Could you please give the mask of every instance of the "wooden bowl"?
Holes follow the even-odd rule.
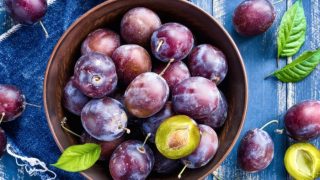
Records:
[[[205,166],[201,168],[193,170],[188,169],[182,176],[191,179],[202,179],[215,170],[227,156],[230,152],[238,138],[244,122],[247,106],[247,81],[245,69],[241,56],[237,47],[228,33],[215,19],[205,12],[189,2],[181,0],[136,0],[132,1],[124,0],[109,0],[95,7],[82,16],[74,23],[69,28],[60,39],[53,51],[48,64],[45,76],[44,85],[44,104],[48,123],[55,140],[61,151],[71,145],[79,143],[79,139],[65,132],[60,126],[60,121],[66,116],[69,120],[69,127],[75,131],[80,133],[82,129],[79,117],[72,116],[62,107],[62,95],[64,86],[72,75],[75,63],[80,56],[80,48],[81,44],[88,34],[98,28],[103,27],[109,27],[119,32],[120,21],[124,13],[130,9],[139,6],[143,6],[151,9],[157,13],[163,22],[178,22],[183,24],[190,28],[196,38],[197,44],[204,43],[209,43],[218,47],[224,52],[227,57],[229,66],[229,71],[227,77],[220,87],[224,92],[227,98],[229,106],[228,113],[228,118],[225,124],[218,132],[220,144],[218,151],[214,158]],[[94,167],[81,173],[87,178],[96,180],[103,179],[111,179],[108,170],[108,163],[102,164],[97,163]],[[163,175],[151,174],[149,179],[177,179],[177,174]]]

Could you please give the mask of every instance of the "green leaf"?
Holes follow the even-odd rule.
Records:
[[[297,53],[305,41],[306,28],[307,24],[306,23],[306,19],[302,3],[302,0],[298,0],[289,8],[282,18],[280,26],[277,40],[278,46],[278,57],[282,56],[283,57],[290,57]]]
[[[307,51],[305,52],[301,55],[294,61],[283,68],[274,72],[272,75],[276,76],[280,81],[285,82],[297,82],[302,80],[308,76],[316,67],[320,62],[320,48],[314,51]]]
[[[101,153],[101,149],[100,145],[91,143],[86,143],[88,144],[70,146],[65,150],[59,159],[57,163],[53,164],[52,165],[60,169],[70,172],[79,172],[87,169],[93,166],[99,158]]]

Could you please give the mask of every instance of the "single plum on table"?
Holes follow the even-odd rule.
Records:
[[[102,28],[94,31],[90,33],[82,44],[81,49],[82,56],[83,55],[91,52],[95,52],[103,54],[107,56],[111,57],[116,48],[118,48],[121,44],[120,40],[120,36],[118,34],[111,30],[106,28]]]
[[[128,140],[118,146],[116,150],[113,153],[109,162],[109,170],[111,175],[113,179],[122,180],[135,180],[137,179],[142,180],[146,179],[151,172],[154,164],[154,155],[150,147],[144,143],[140,141],[134,140]]]
[[[5,122],[14,120],[20,116],[23,112],[25,110],[26,104],[25,97],[22,93],[16,86],[4,84],[0,84],[0,118],[2,122]]]
[[[151,116],[155,114],[161,110],[165,104],[168,98],[169,94],[169,88],[166,82],[162,77],[155,73],[151,72],[148,72],[141,74],[134,79],[127,88],[127,89],[124,95],[125,106],[128,111],[133,115],[139,118],[146,118]]]
[[[45,14],[47,10],[47,1],[45,0],[4,0],[4,4],[7,11],[12,18],[17,22],[22,24],[31,25],[39,21]]]
[[[167,82],[170,89],[170,91],[172,91],[176,85],[183,81],[184,80],[189,78],[190,77],[191,77],[189,70],[185,63],[184,63],[181,61],[178,61],[171,63],[166,70],[162,75],[162,76],[166,81]],[[166,65],[164,64],[159,64],[153,71],[159,74],[165,69]]]
[[[84,132],[81,136],[81,142],[84,143],[95,143],[100,145],[101,146],[101,150],[100,159],[102,161],[109,161],[110,158],[113,152],[121,143],[125,141],[125,140],[124,136],[121,137],[112,141],[101,141],[96,139],[91,136],[86,132]]]
[[[156,149],[154,152],[155,159],[155,163],[153,169],[154,172],[161,174],[167,174],[175,172],[181,165],[180,161],[178,160],[169,159],[165,157],[159,152]]]
[[[76,87],[83,93],[87,96],[94,98],[100,98],[105,96],[113,92],[116,87],[118,79],[117,77],[116,70],[115,66],[112,60],[107,56],[103,55],[99,53],[88,53],[88,54],[81,56],[77,62],[74,69],[74,82]]]
[[[158,128],[163,121],[168,118],[174,115],[175,114],[172,107],[172,103],[171,102],[167,102],[161,111],[160,111],[154,115],[148,118],[143,120],[142,127],[142,131],[145,136],[150,133],[151,135],[149,139],[148,138],[149,142],[154,143],[155,141],[155,135]]]
[[[196,120],[204,118],[211,114],[218,106],[219,99],[220,95],[219,91],[215,83],[205,78],[201,77],[192,77],[183,81],[175,87],[172,93],[172,101],[174,110],[178,114],[183,114],[187,115]]]
[[[235,29],[240,35],[247,36],[254,36],[265,32],[269,28],[270,28],[273,23],[275,19],[275,12],[274,8],[272,4],[269,0],[244,0],[235,10],[233,16],[233,24]]]
[[[213,81],[214,82],[218,85],[219,84],[223,81],[227,73],[228,69],[228,64],[225,56],[223,52],[217,48],[209,44],[203,44],[194,48],[189,56],[188,61],[188,66],[193,77],[194,76],[201,76]]]
[[[306,141],[319,137],[320,133],[320,101],[314,100],[309,100],[297,104],[289,109],[285,116],[285,124],[286,130],[288,135],[294,139],[300,141]]]
[[[152,65],[150,56],[148,52],[142,47],[138,45],[130,44],[126,45],[123,45],[116,49],[112,55],[112,59],[115,64],[119,81],[124,83],[126,85],[130,83],[134,78],[143,73],[151,71]]]
[[[79,90],[75,87],[73,82],[73,78],[71,78],[68,82],[64,88],[63,95],[63,105],[67,110],[76,115],[80,116],[81,114],[81,112],[86,103],[90,100],[90,98],[86,96]]]
[[[1,157],[4,153],[6,149],[7,142],[7,138],[5,132],[1,127],[0,130],[0,159]]]
[[[220,93],[218,105],[216,109],[208,116],[204,118],[200,119],[197,120],[198,123],[205,124],[215,129],[223,126],[227,118],[228,112],[228,104],[226,98],[223,93],[223,92],[220,91]]]
[[[249,130],[242,139],[239,146],[238,151],[238,163],[241,169],[248,172],[257,172],[262,170],[268,167],[271,162],[272,162],[274,154],[274,144],[271,138],[267,132],[261,129],[255,128],[257,129]]]
[[[131,44],[137,44],[141,46],[147,47],[149,44],[152,33],[161,26],[161,21],[157,14],[151,10],[143,7],[137,7],[128,11],[123,17],[121,21],[121,28],[120,30],[122,38],[128,43]]]
[[[125,111],[121,103],[114,99],[107,97],[100,99],[93,99],[86,104],[83,109],[81,115],[81,121],[83,126],[87,133],[96,139],[103,141],[112,141],[119,138],[123,135],[125,131],[128,131],[127,126],[127,116]]]
[[[192,32],[186,27],[185,26],[178,23],[168,23],[164,24],[152,34],[151,41],[151,47],[153,55],[158,59],[163,62],[178,61],[183,59],[187,57],[187,56],[191,51],[193,47],[194,43],[194,40]]]

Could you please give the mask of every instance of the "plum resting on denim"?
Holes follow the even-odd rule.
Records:
[[[122,180],[127,180],[146,179],[152,170],[154,163],[154,156],[152,150],[147,146],[149,145],[144,145],[141,141],[133,140],[128,140],[118,146],[116,150],[112,154],[109,164],[109,170],[111,175],[113,179]]]
[[[308,100],[310,101],[305,101],[297,104],[289,109],[285,116],[285,124],[286,130],[288,135],[294,139],[300,141],[307,141],[311,139],[319,137],[320,133],[320,101],[312,100]]]
[[[81,49],[82,56],[83,55],[91,52],[95,52],[103,54],[107,56],[111,57],[116,48],[118,48],[121,44],[120,40],[120,36],[116,33],[109,29],[103,28],[94,31],[90,33],[82,44]]]
[[[148,52],[142,47],[138,45],[130,44],[126,45],[123,45],[116,49],[112,55],[112,59],[115,64],[118,77],[119,81],[126,85],[130,83],[134,78],[143,73],[151,71],[152,65],[150,56]]]
[[[125,100],[125,106],[128,111],[133,115],[139,118],[146,118],[151,116],[155,114],[161,110],[165,104],[168,98],[169,94],[169,88],[165,80],[160,76],[155,73],[151,72],[147,72],[142,74],[141,74],[134,79],[130,84],[127,89],[124,96]]]
[[[3,122],[15,120],[17,118],[22,114],[25,109],[26,104],[25,99],[25,97],[20,90],[16,87],[12,85],[0,84],[0,118],[1,120],[1,117]]]
[[[115,66],[113,62],[110,58],[99,53],[88,53],[88,54],[81,56],[77,62],[74,69],[74,82],[76,87],[83,93],[87,96],[94,98],[100,98],[105,96],[111,93],[116,87],[118,79],[117,77],[116,70]]]
[[[87,133],[96,139],[103,141],[112,141],[116,139],[121,137],[124,133],[127,126],[127,116],[125,111],[121,103],[114,99],[106,97],[102,99],[94,99],[88,102],[84,107],[81,114],[81,121],[83,126]]]
[[[141,46],[148,47],[149,45],[151,36],[153,32],[161,26],[161,22],[160,19],[157,14],[155,14],[152,10],[142,7],[138,7],[130,10],[124,15],[121,21],[121,30],[120,28],[122,38],[128,43],[131,44],[137,44]]]
[[[161,61],[165,62],[169,62],[171,60],[179,61],[187,57],[187,56],[191,51],[193,47],[194,43],[194,40],[192,32],[186,27],[185,26],[178,23],[167,23],[165,24],[164,24],[152,34],[151,41],[151,49],[154,56]]]

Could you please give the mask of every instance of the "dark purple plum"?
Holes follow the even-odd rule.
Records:
[[[235,10],[233,16],[233,24],[235,29],[240,35],[247,36],[254,36],[265,32],[269,28],[270,28],[273,23],[275,19],[275,11],[273,6],[272,3],[267,0],[244,0]]]
[[[179,114],[183,114],[187,115],[196,120],[204,118],[211,114],[218,106],[218,103],[220,95],[219,91],[215,83],[205,78],[201,77],[192,77],[183,81],[175,87],[172,93],[172,101],[175,112]]]
[[[5,132],[1,127],[0,130],[0,159],[1,157],[4,153],[6,149],[7,142],[7,138]]]
[[[81,136],[81,142],[84,143],[95,143],[100,145],[101,146],[101,150],[100,159],[102,161],[109,161],[110,158],[113,152],[121,143],[125,141],[125,139],[123,136],[119,138],[112,141],[100,141],[94,138],[87,133],[85,131]]]
[[[90,100],[90,98],[86,96],[79,90],[75,87],[72,78],[71,78],[66,85],[64,89],[63,100],[63,105],[67,110],[76,115],[80,116],[81,114],[81,112],[86,103]]]
[[[188,66],[193,77],[194,76],[201,76],[213,81],[214,82],[218,85],[221,81],[223,81],[227,73],[228,69],[228,65],[226,59],[226,58],[223,52],[217,48],[209,44],[203,44],[194,48],[189,56],[188,61]]]
[[[151,116],[155,114],[161,110],[164,106],[168,98],[169,94],[169,88],[166,82],[162,77],[155,73],[151,72],[147,72],[142,74],[141,74],[134,79],[130,84],[127,89],[124,96],[126,109],[133,115],[139,118],[146,118]]]
[[[152,34],[151,41],[151,46],[152,52],[155,57],[161,61],[165,62],[174,61],[178,61],[183,59],[187,57],[187,56],[191,51],[193,47],[194,43],[194,40],[192,32],[186,27],[185,26],[178,23],[168,23],[164,24]]]
[[[273,159],[274,153],[274,144],[271,138],[267,132],[263,130],[259,129],[255,128],[257,129],[250,130],[247,132],[241,141],[238,150],[238,163],[241,169],[248,172],[255,172],[260,171],[264,169],[269,166],[269,165]]]
[[[119,35],[110,29],[102,28],[94,31],[90,33],[82,44],[81,48],[81,52],[83,55],[91,52],[95,52],[103,54],[107,56],[111,57],[116,48],[118,48],[121,44]]]
[[[114,99],[107,97],[100,99],[94,99],[88,102],[84,107],[81,114],[81,118],[82,124],[87,133],[91,136],[101,141],[112,141],[121,137],[127,129],[126,130],[127,124],[127,116],[125,111],[121,103]]]
[[[121,21],[121,28],[120,30],[122,38],[128,43],[131,44],[137,44],[141,46],[147,47],[149,44],[152,33],[161,26],[161,21],[157,14],[151,10],[143,7],[138,7],[130,10],[124,15]]]
[[[155,142],[155,135],[158,128],[163,121],[168,118],[176,114],[173,111],[172,104],[171,102],[167,102],[163,109],[154,115],[144,120],[142,124],[142,131],[145,136],[150,133],[151,135],[149,139],[148,140],[153,143]]]
[[[171,91],[173,90],[175,86],[184,80],[189,78],[190,77],[191,77],[188,67],[181,61],[178,61],[171,63],[162,75],[162,77],[166,80]],[[159,74],[165,69],[166,65],[164,64],[158,64],[160,65],[156,67],[154,71]]]
[[[94,98],[100,98],[105,96],[113,92],[116,87],[118,79],[117,77],[116,70],[115,66],[113,62],[110,58],[99,53],[88,53],[88,54],[81,56],[77,62],[74,69],[74,81],[75,85],[81,92],[87,96]]]
[[[111,175],[113,179],[120,180],[145,180],[152,170],[154,163],[154,156],[152,150],[145,144],[140,141],[134,140],[128,140],[118,146],[116,150],[112,154],[109,164],[109,170]]]
[[[227,118],[228,110],[228,104],[226,99],[223,93],[220,90],[220,95],[218,105],[217,107],[209,116],[202,119],[198,119],[197,122],[203,124],[205,124],[215,129],[215,128],[219,128],[223,126]]]
[[[47,10],[47,1],[45,0],[4,0],[5,7],[10,16],[17,22],[22,24],[31,25],[41,20],[41,19],[45,14]]]
[[[25,97],[22,93],[17,87],[12,85],[0,84],[0,119],[4,122],[15,120],[17,118],[22,114],[25,109],[26,104]]]
[[[218,137],[215,131],[210,127],[209,126],[200,124],[199,127],[201,134],[200,144],[199,145],[195,151],[190,155],[182,159],[183,164],[184,164],[189,168],[199,168],[204,166],[213,158],[217,151],[219,144]]]
[[[298,141],[306,141],[319,137],[320,133],[320,101],[313,100],[309,100],[297,104],[289,109],[285,116],[285,125],[287,133],[289,136]]]
[[[169,159],[165,157],[159,152],[156,149],[154,152],[155,159],[155,163],[153,169],[154,172],[161,174],[167,174],[175,172],[181,165],[179,161],[180,160],[175,160]]]
[[[120,81],[127,85],[128,84],[136,77],[141,74],[147,72],[151,71],[152,65],[150,56],[148,52],[142,47],[138,45],[130,44],[126,45],[123,45],[116,49],[112,55],[112,59],[115,64],[119,81]]]

